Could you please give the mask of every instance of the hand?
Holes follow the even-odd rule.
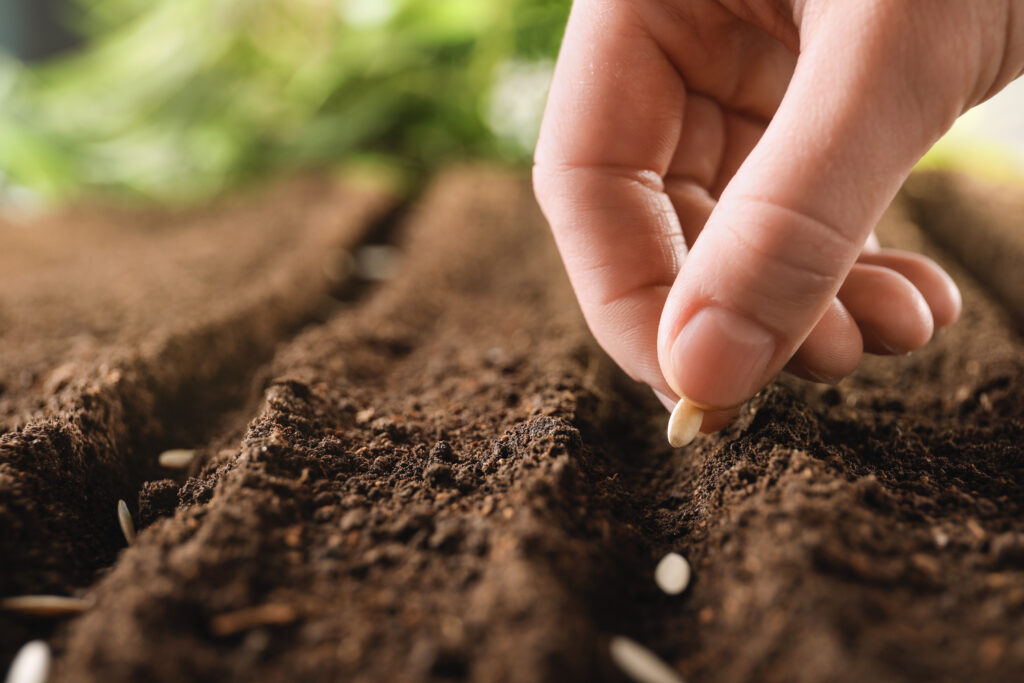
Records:
[[[784,369],[810,380],[835,382],[855,368],[863,352],[900,354],[917,348],[959,315],[960,297],[954,283],[935,263],[919,255],[879,249],[871,231],[915,163],[963,111],[1000,90],[1024,70],[1024,0],[577,0],[569,20],[535,157],[534,185],[589,325],[600,344],[632,378],[650,385],[669,408],[680,395],[713,409],[704,416],[703,431],[717,430],[752,396]]]

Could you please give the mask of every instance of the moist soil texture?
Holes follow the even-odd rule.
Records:
[[[754,399],[730,428],[676,451],[665,443],[666,413],[654,397],[619,373],[588,334],[528,183],[515,173],[474,166],[444,174],[397,215],[386,195],[308,179],[184,214],[78,211],[29,226],[0,225],[12,249],[3,253],[0,474],[0,596],[51,592],[89,597],[92,605],[79,616],[54,620],[0,612],[0,665],[30,638],[46,638],[55,652],[53,680],[627,681],[607,652],[610,638],[625,635],[648,647],[689,681],[1016,681],[1024,678],[1024,350],[1015,319],[998,302],[1020,294],[982,286],[928,236],[928,219],[970,199],[954,191],[901,195],[879,227],[882,243],[924,251],[946,265],[964,290],[963,319],[910,357],[867,359],[853,376],[830,388],[783,378]],[[681,596],[664,595],[652,580],[657,560],[673,550],[689,558],[694,578]],[[347,273],[369,241],[393,263],[358,288]],[[165,448],[197,449],[187,470],[160,469],[156,455]],[[140,534],[127,548],[115,515],[118,498],[126,499]]]

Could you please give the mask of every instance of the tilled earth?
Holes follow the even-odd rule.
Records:
[[[1024,345],[1000,305],[1021,293],[983,290],[924,236],[930,225],[980,197],[925,178],[895,204],[879,230],[884,243],[922,250],[947,264],[965,291],[963,320],[911,357],[870,360],[835,388],[782,380],[755,399],[731,428],[676,452],[664,442],[665,412],[651,395],[624,378],[592,343],[526,181],[514,174],[476,166],[442,175],[411,208],[396,208],[385,194],[311,178],[204,209],[178,213],[82,210],[28,226],[0,224],[4,286],[0,295],[0,595],[47,593],[87,596],[93,605],[75,618],[53,621],[0,612],[0,666],[29,638],[47,638],[56,656],[53,680],[358,680],[584,681],[625,679],[608,656],[609,638],[624,634],[652,649],[690,681],[1016,681],[1024,675]],[[685,594],[668,597],[652,582],[653,566],[669,550],[688,556],[695,576]],[[197,448],[198,457],[187,472],[159,468],[156,456],[166,448]],[[127,548],[114,511],[125,498],[141,533]],[[371,268],[384,255],[398,261]]]

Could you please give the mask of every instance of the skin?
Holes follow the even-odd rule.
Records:
[[[879,248],[871,231],[916,162],[963,112],[997,92],[1024,71],[1024,0],[577,0],[570,16],[535,156],[534,187],[589,325],[599,343],[633,379],[648,384],[669,408],[682,396],[709,407],[701,429],[712,432],[727,424],[740,406],[783,370],[812,381],[835,382],[855,369],[863,352],[900,355],[920,347],[959,316],[961,301],[956,285],[938,265],[921,255]]]

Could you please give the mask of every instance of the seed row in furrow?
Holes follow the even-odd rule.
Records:
[[[521,182],[499,175],[471,182],[464,176],[443,179],[414,214],[402,252],[417,256],[368,300],[288,342],[273,363],[265,403],[233,458],[189,481],[179,494],[184,504],[173,516],[148,527],[95,589],[96,607],[67,630],[65,667],[80,673],[113,657],[127,672],[148,667],[115,633],[149,642],[169,637],[167,625],[147,621],[147,605],[158,602],[172,614],[179,601],[191,620],[206,620],[213,641],[196,640],[188,662],[163,662],[165,677],[208,662],[214,674],[223,661],[221,639],[270,628],[297,634],[296,657],[317,633],[331,633],[335,657],[307,675],[383,674],[396,657],[414,671],[472,671],[484,681],[516,666],[553,676],[552,663],[582,649],[643,676],[628,653],[616,658],[594,626],[593,603],[610,579],[633,571],[637,563],[616,558],[619,551],[649,556],[647,541],[618,516],[632,504],[614,482],[614,468],[631,459],[617,423],[603,424],[627,406],[593,364],[608,362],[596,355],[564,281],[552,277],[557,260]],[[687,561],[675,553],[632,579],[673,596],[685,591],[690,576]],[[500,255],[516,258],[522,272],[496,273],[471,288],[477,264]],[[349,652],[346,643],[362,639],[409,639],[401,653]],[[310,665],[285,656],[265,663],[260,675],[270,677]],[[580,586],[563,574],[565,561],[586,568]],[[585,667],[595,657],[583,656],[572,665]]]
[[[131,347],[100,348],[96,368],[84,363],[51,400],[51,411],[0,437],[0,524],[6,529],[0,547],[5,559],[0,578],[0,595],[28,594],[21,613],[39,614],[64,599],[70,606],[77,598],[31,594],[51,592],[66,593],[90,583],[95,571],[113,560],[124,541],[118,542],[116,528],[130,544],[137,530],[127,502],[134,498],[134,483],[143,476],[187,468],[195,459],[194,448],[168,450],[155,457],[160,445],[179,434],[201,443],[205,430],[217,424],[211,417],[236,407],[227,401],[244,400],[253,369],[267,358],[282,338],[317,317],[326,294],[340,284],[322,261],[335,255],[324,247],[353,251],[391,202],[379,195],[349,193],[350,205],[334,206],[328,223],[312,214],[292,228],[296,246],[276,253],[256,279],[243,269],[235,291],[210,291],[207,305],[187,321],[157,320],[150,335]],[[0,656],[11,655],[23,628],[7,616],[0,623]],[[246,247],[235,244],[236,254],[225,248],[223,258],[245,260]],[[189,424],[193,416],[201,414],[209,427]],[[26,514],[44,505],[46,514]]]

